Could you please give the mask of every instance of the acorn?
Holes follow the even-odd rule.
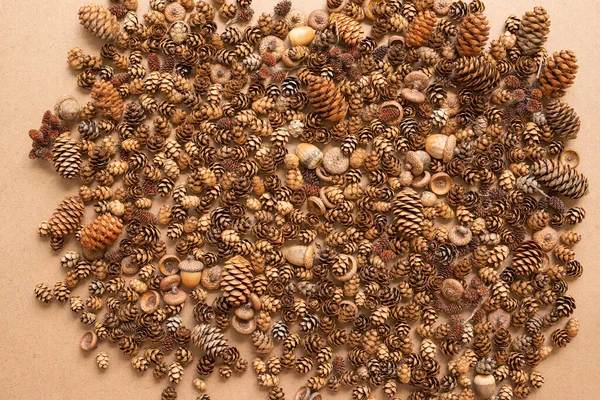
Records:
[[[184,303],[187,299],[187,295],[184,291],[180,291],[177,286],[173,286],[170,291],[164,293],[163,296],[164,302],[168,305],[172,306],[176,306]]]
[[[181,283],[181,277],[178,275],[168,275],[161,280],[160,285],[159,287],[161,291],[166,292],[170,291],[173,287],[178,287]]]
[[[300,161],[306,168],[311,169],[315,169],[323,160],[323,154],[321,150],[317,146],[307,143],[301,143],[296,147],[295,153],[298,157]]]
[[[414,188],[418,188],[421,189],[427,187],[430,183],[432,177],[429,171],[424,171],[423,173],[417,176],[414,176],[412,181],[411,184]]]
[[[431,191],[437,195],[444,195],[448,193],[453,185],[453,181],[451,177],[446,173],[442,172],[438,172],[431,177],[429,184]]]
[[[416,151],[408,151],[405,156],[405,162],[406,160],[405,168],[411,172],[413,176],[421,175],[428,166],[431,161],[430,155],[427,152],[420,150]]]
[[[288,37],[292,46],[306,46],[311,43],[315,36],[315,31],[312,27],[308,26],[301,26],[292,29],[288,34]]]
[[[189,255],[187,259],[180,262],[179,266],[181,281],[183,285],[189,288],[195,288],[200,282],[202,275],[202,271],[204,268],[204,264],[196,259],[193,255]]]
[[[441,159],[445,163],[449,162],[454,154],[454,151],[456,147],[456,137],[453,135],[433,134],[427,137],[425,145],[426,152],[432,157],[436,159]]]
[[[256,328],[256,321],[254,318],[247,320],[243,320],[234,315],[231,321],[231,325],[234,330],[240,334],[244,335],[248,335],[252,333]]]
[[[430,207],[434,205],[436,203],[437,199],[437,195],[434,193],[430,191],[423,191],[421,194],[421,200],[422,204],[426,207]]]
[[[164,255],[159,261],[159,270],[165,275],[171,275],[176,274],[179,270],[179,266],[180,260],[177,256],[173,255]]]
[[[77,119],[80,114],[81,108],[77,100],[73,96],[69,95],[65,95],[59,99],[56,103],[55,108],[55,113],[62,119],[66,121],[73,121]]]
[[[93,350],[97,345],[98,339],[97,334],[91,331],[87,331],[89,332],[85,332],[81,339],[80,344],[80,348],[84,351],[88,351]]]
[[[496,390],[496,383],[495,379],[493,375],[485,375],[477,374],[473,380],[473,384],[475,388],[475,390],[482,398],[487,399],[491,398],[494,394]]]
[[[314,261],[315,249],[314,245],[308,246],[296,245],[288,248],[284,251],[284,255],[287,261],[296,266],[302,266],[306,268],[312,268]]]
[[[154,290],[149,290],[142,295],[139,300],[140,309],[147,314],[151,314],[158,310],[160,304],[161,298],[160,294]]]

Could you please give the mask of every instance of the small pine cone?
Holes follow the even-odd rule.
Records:
[[[562,138],[570,140],[576,138],[579,132],[581,124],[580,119],[572,107],[567,104],[562,102],[559,100],[554,100],[550,102],[549,101],[546,112],[546,117],[548,124],[556,138]]]
[[[70,289],[66,286],[64,282],[59,282],[54,285],[52,292],[53,296],[60,302],[63,303],[69,300],[70,295],[71,293]]]
[[[565,330],[569,337],[573,338],[577,336],[579,332],[580,328],[578,319],[576,318],[571,318],[567,323],[565,327]]]
[[[113,41],[120,30],[120,25],[116,16],[112,14],[109,10],[100,5],[92,4],[83,6],[79,10],[79,19],[81,24],[94,35],[104,40]]]
[[[104,249],[114,242],[122,232],[123,224],[121,218],[115,216],[107,213],[99,216],[89,224],[84,227],[81,233],[80,242],[83,248],[90,250],[100,250]]]
[[[517,39],[517,46],[522,50],[523,54],[529,56],[537,54],[542,48],[548,37],[550,30],[550,21],[549,16],[545,9],[541,7],[535,7],[533,11],[528,12],[522,17],[519,29],[516,33]]]
[[[274,14],[279,17],[284,17],[288,14],[291,9],[293,3],[289,0],[280,0],[274,7]]]
[[[285,395],[283,389],[278,386],[274,386],[276,387],[271,387],[269,390],[268,396],[268,400],[283,400],[285,399]]]
[[[261,354],[266,354],[270,353],[274,346],[271,336],[266,333],[259,330],[255,330],[251,335],[252,343],[254,345],[256,353]]]
[[[475,13],[468,16],[461,22],[456,45],[459,56],[463,57],[467,56],[472,57],[479,55],[487,43],[489,36],[489,30],[490,30],[487,18],[482,13]]]
[[[398,194],[394,200],[392,209],[394,217],[394,230],[399,234],[408,237],[415,237],[419,235],[421,231],[421,226],[423,222],[423,206],[417,194],[413,189],[405,188]]]
[[[316,113],[329,121],[336,122],[344,119],[348,111],[348,104],[345,99],[339,88],[333,80],[322,76],[313,76],[309,79],[307,89],[309,97]]]
[[[177,393],[176,389],[173,387],[169,386],[162,391],[161,396],[161,400],[176,400],[178,396]]]
[[[124,103],[116,88],[109,82],[98,80],[92,88],[92,92],[91,97],[96,101],[95,106],[102,116],[109,117],[116,121],[120,120],[123,114],[124,108]]]
[[[109,359],[108,355],[104,352],[99,352],[96,356],[96,361],[98,368],[103,369],[107,369],[109,365]]]
[[[191,337],[192,342],[198,347],[206,352],[208,356],[213,357],[219,356],[227,347],[227,340],[225,339],[223,334],[218,328],[212,327],[206,324],[199,324],[193,329]]]
[[[251,263],[241,256],[238,255],[231,258],[226,262],[222,273],[221,284],[221,290],[223,291],[223,295],[229,305],[233,307],[238,307],[245,303],[252,290],[253,286],[252,281],[254,277],[251,271]]]
[[[175,356],[176,354],[176,360],[182,364],[184,365],[189,363],[193,361],[193,355],[192,351],[187,348],[183,347],[179,347],[176,351]]]
[[[168,377],[170,382],[173,383],[178,384],[182,379],[184,371],[182,365],[178,362],[174,362],[169,365],[168,370]]]
[[[52,301],[53,299],[52,293],[50,289],[46,285],[42,283],[37,285],[34,290],[35,295],[38,300],[44,303],[48,303]]]
[[[156,380],[159,380],[167,376],[168,372],[168,366],[165,362],[161,362],[157,364],[156,364],[153,370],[153,375]]]
[[[558,329],[553,332],[551,336],[552,342],[556,345],[560,347],[565,347],[570,343],[571,339],[571,337],[570,337],[565,329]]]
[[[566,90],[573,85],[576,73],[578,69],[576,56],[572,51],[566,50],[554,53],[553,58],[548,59],[547,63],[542,70],[539,78],[540,88],[544,96],[551,98],[556,98],[564,96]]]
[[[363,28],[359,22],[347,15],[340,13],[331,13],[329,21],[331,26],[336,26],[339,37],[345,43],[350,46],[357,46],[364,36]]]
[[[549,189],[567,197],[575,199],[585,196],[588,192],[588,181],[584,176],[571,167],[556,160],[546,159],[535,162],[529,171],[537,180],[537,181],[547,186]]]
[[[405,37],[407,45],[413,47],[420,47],[426,44],[427,41],[435,29],[435,27],[437,20],[436,15],[432,10],[427,10],[423,12],[419,12],[409,25]]]
[[[150,362],[146,357],[142,356],[136,356],[131,359],[131,364],[134,369],[139,372],[143,372],[147,371],[150,365]]]
[[[85,206],[82,200],[79,196],[72,196],[66,198],[61,202],[53,213],[52,217],[48,221],[48,222],[52,236],[57,238],[61,238],[77,230],[82,219]]]
[[[82,161],[77,141],[72,138],[68,132],[59,136],[54,142],[52,153],[52,160],[56,170],[60,176],[67,179],[71,179],[78,175],[81,169]]]
[[[78,296],[71,296],[70,299],[70,307],[73,312],[77,313],[82,312],[85,306],[83,300]]]
[[[562,234],[560,238],[563,243],[568,246],[572,246],[580,242],[581,240],[581,235],[576,232],[572,231],[567,231]]]

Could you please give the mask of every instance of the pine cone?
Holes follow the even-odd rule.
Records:
[[[107,369],[109,365],[109,359],[108,355],[104,352],[99,352],[96,356],[96,362],[98,366],[98,368],[103,369]]]
[[[124,103],[116,88],[109,82],[99,80],[93,85],[91,96],[96,101],[95,106],[99,113],[103,116],[109,117],[116,121],[120,120],[123,114],[124,108]]]
[[[394,217],[395,228],[398,234],[408,237],[415,237],[419,235],[421,231],[421,226],[423,222],[423,205],[417,193],[413,190],[409,188],[405,188],[394,198],[392,209]]]
[[[34,290],[34,293],[37,299],[44,303],[48,303],[52,301],[53,299],[52,293],[48,286],[42,283],[37,285]]]
[[[122,232],[123,224],[122,219],[111,214],[107,213],[99,216],[83,228],[81,235],[80,242],[83,247],[90,250],[100,250],[104,249],[114,242]]]
[[[514,250],[511,267],[518,276],[530,276],[538,271],[542,267],[545,253],[536,241],[530,240],[524,242]]]
[[[54,142],[52,153],[52,159],[56,170],[60,176],[67,179],[71,179],[78,175],[80,171],[82,163],[81,155],[79,151],[79,147],[76,140],[71,137],[69,133],[62,133]]]
[[[308,93],[311,101],[316,112],[330,121],[335,122],[342,120],[346,116],[348,109],[348,105],[343,94],[340,91],[334,81],[328,78],[320,76],[313,76],[309,79],[308,86]]]
[[[243,257],[238,255],[231,258],[226,262],[222,273],[221,288],[223,295],[227,302],[233,307],[238,307],[245,303],[253,288],[252,279],[254,278],[250,269],[251,267],[249,262]]]
[[[113,41],[120,30],[120,25],[116,16],[107,9],[102,6],[93,4],[82,6],[79,10],[79,19],[81,24],[94,35],[104,40]]]
[[[516,33],[517,39],[517,45],[522,51],[524,55],[536,55],[542,48],[547,39],[550,29],[550,23],[549,16],[545,9],[541,7],[535,7],[533,11],[527,12],[522,18],[518,32]]]
[[[530,170],[530,174],[534,176],[538,182],[543,184],[553,191],[570,198],[577,199],[585,196],[588,192],[588,182],[586,178],[574,169],[565,164],[563,164],[556,160],[545,159],[535,162]]]
[[[224,337],[223,333],[218,329],[205,324],[199,324],[193,329],[191,340],[197,347],[205,351],[208,356],[213,358],[219,356],[227,347],[227,341]]]
[[[468,56],[472,57],[479,55],[485,46],[489,37],[489,27],[487,18],[481,13],[471,14],[462,21],[457,38],[457,43],[456,45],[459,56],[463,57]]]
[[[363,28],[359,22],[347,15],[339,13],[332,13],[329,18],[330,26],[335,27],[337,30],[339,36],[343,42],[350,46],[357,46],[364,36]]]
[[[427,41],[433,32],[437,21],[436,14],[430,10],[426,10],[426,11],[418,13],[412,22],[410,23],[405,36],[406,44],[413,47],[420,47],[426,44]]]
[[[571,339],[571,337],[570,337],[565,329],[557,329],[552,333],[551,338],[553,343],[560,347],[565,347],[570,343]]]
[[[474,91],[491,92],[497,86],[500,81],[500,73],[497,68],[484,58],[482,57],[461,57],[456,63],[455,71],[456,75],[456,81],[464,85],[465,87]]]
[[[549,58],[546,64],[542,70],[539,78],[540,88],[544,96],[551,98],[556,98],[564,96],[566,90],[573,85],[576,73],[578,69],[576,56],[571,50],[563,50],[554,53],[553,58]]]
[[[61,238],[73,232],[78,228],[83,216],[85,206],[82,200],[79,196],[71,196],[63,200],[56,209],[48,222],[52,236],[57,238]]]
[[[274,346],[273,342],[270,335],[257,329],[251,335],[252,342],[255,348],[255,352],[259,354],[266,354],[270,353]]]

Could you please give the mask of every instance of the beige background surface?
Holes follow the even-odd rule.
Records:
[[[40,282],[53,283],[62,279],[64,273],[58,265],[58,257],[36,233],[38,223],[49,216],[54,208],[67,193],[76,192],[77,184],[59,179],[49,167],[27,158],[30,147],[28,129],[39,127],[43,112],[52,107],[58,95],[73,93],[82,95],[66,62],[67,50],[76,45],[90,51],[100,49],[96,42],[77,23],[77,10],[86,0],[1,0],[0,5],[0,202],[0,267],[0,399],[129,399],[158,398],[166,382],[156,383],[150,372],[139,378],[118,350],[103,343],[100,348],[111,356],[111,367],[104,373],[98,372],[91,354],[82,354],[77,345],[84,328],[65,305],[41,306],[33,297],[33,287]],[[582,155],[581,169],[591,180],[592,192],[582,203],[587,210],[587,218],[580,228],[585,240],[576,248],[578,257],[585,269],[583,277],[569,285],[578,305],[576,314],[582,322],[582,333],[566,349],[557,351],[539,368],[547,379],[544,388],[530,397],[535,400],[550,399],[573,400],[595,398],[598,390],[600,314],[598,306],[600,272],[597,267],[600,190],[600,138],[596,129],[600,123],[598,65],[600,58],[596,35],[599,30],[600,2],[589,0],[502,1],[488,0],[486,14],[491,21],[493,37],[499,32],[505,18],[511,14],[521,15],[535,5],[543,4],[551,15],[552,29],[547,48],[551,51],[567,48],[578,54],[580,68],[576,83],[566,98],[582,117],[583,127],[575,146]],[[233,398],[248,399],[266,398],[266,392],[256,385],[253,372],[235,376],[224,384],[216,375],[209,379],[208,392],[214,400]],[[195,399],[191,381],[194,367],[187,367],[186,378],[179,388],[180,399]],[[288,400],[297,384],[295,373],[281,375]],[[307,11],[320,5],[318,0],[295,1],[296,5]],[[257,11],[270,9],[275,0],[255,0]],[[336,398],[349,398],[349,392],[342,392]],[[335,397],[325,390],[325,399]]]

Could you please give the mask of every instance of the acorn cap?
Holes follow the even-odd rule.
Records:
[[[311,391],[309,387],[305,386],[301,386],[295,394],[294,396],[294,400],[309,400],[311,395]]]
[[[459,301],[462,297],[464,293],[464,288],[462,284],[456,279],[448,278],[442,282],[441,292],[444,298],[450,302],[455,302]]]
[[[326,212],[326,208],[323,202],[320,197],[314,196],[312,196],[307,199],[307,207],[308,211],[316,215],[322,215]]]
[[[414,71],[406,75],[404,79],[404,84],[409,88],[419,91],[426,89],[429,85],[430,78],[424,73],[420,71]]]
[[[456,137],[453,135],[449,135],[444,148],[442,159],[444,163],[449,163],[452,158],[453,157],[456,146]]]
[[[471,242],[472,238],[472,234],[471,230],[467,227],[463,226],[454,226],[449,230],[448,237],[449,241],[457,246],[466,246]]]
[[[392,107],[397,109],[399,113],[398,117],[394,119],[385,122],[389,125],[394,125],[398,123],[402,120],[403,116],[403,109],[401,105],[396,101],[390,100],[391,101],[386,101],[381,104],[380,108],[382,109]]]
[[[399,46],[404,47],[405,43],[405,40],[403,36],[397,35],[393,35],[391,36],[390,36],[387,43],[388,47],[397,46]]]
[[[251,319],[255,317],[255,312],[251,304],[247,302],[247,304],[241,306],[235,309],[235,316],[240,319],[246,321]]]
[[[428,170],[423,172],[423,173],[417,176],[414,176],[411,185],[416,188],[424,188],[429,184],[431,179],[431,175]]]
[[[204,268],[204,264],[200,261],[196,260],[196,259],[193,255],[189,255],[186,259],[180,262],[178,266],[180,271],[193,273],[196,272],[201,272]]]
[[[422,204],[426,207],[430,207],[434,205],[436,203],[437,199],[437,198],[436,194],[430,191],[423,191],[421,194],[421,200]]]
[[[256,321],[254,318],[247,320],[242,320],[238,318],[238,317],[234,315],[231,321],[231,325],[234,330],[240,334],[244,335],[248,335],[252,333],[256,328]]]
[[[159,270],[165,275],[170,275],[177,274],[179,270],[179,266],[180,260],[177,256],[173,255],[164,255],[159,261]]]
[[[563,164],[565,164],[572,168],[576,168],[579,165],[580,161],[580,157],[577,151],[576,151],[572,149],[566,149],[560,154],[559,159],[559,161]]]
[[[161,299],[160,295],[157,291],[153,290],[149,290],[143,294],[140,298],[139,302],[140,308],[144,313],[149,314],[153,313],[158,310],[160,303]]]
[[[419,104],[425,102],[426,98],[425,94],[424,94],[418,90],[410,88],[404,88],[401,92],[402,97],[407,100],[413,103]]]
[[[421,175],[428,166],[431,160],[429,154],[421,150],[416,151],[408,151],[405,156],[406,163],[405,168],[409,170],[413,176]]]
[[[429,183],[431,191],[432,192],[437,195],[443,195],[447,194],[450,190],[453,184],[453,181],[449,174],[442,172],[440,172],[433,175]]]
[[[217,265],[210,268],[205,268],[202,272],[201,283],[206,289],[211,290],[216,290],[220,288],[221,284],[221,275],[223,268]]]
[[[80,344],[80,348],[84,351],[88,351],[92,350],[97,347],[98,338],[95,332],[89,331],[84,333],[81,339]]]
[[[487,320],[491,325],[493,329],[497,329],[502,328],[507,329],[510,327],[511,315],[507,312],[501,309],[498,309],[488,314]]]
[[[184,303],[187,299],[187,295],[184,291],[180,291],[177,286],[173,286],[170,291],[163,293],[163,299],[166,304],[172,306],[176,306]]]
[[[140,268],[138,264],[137,264],[132,256],[127,256],[122,259],[120,265],[121,263],[121,272],[126,275],[134,275],[138,273]]]

